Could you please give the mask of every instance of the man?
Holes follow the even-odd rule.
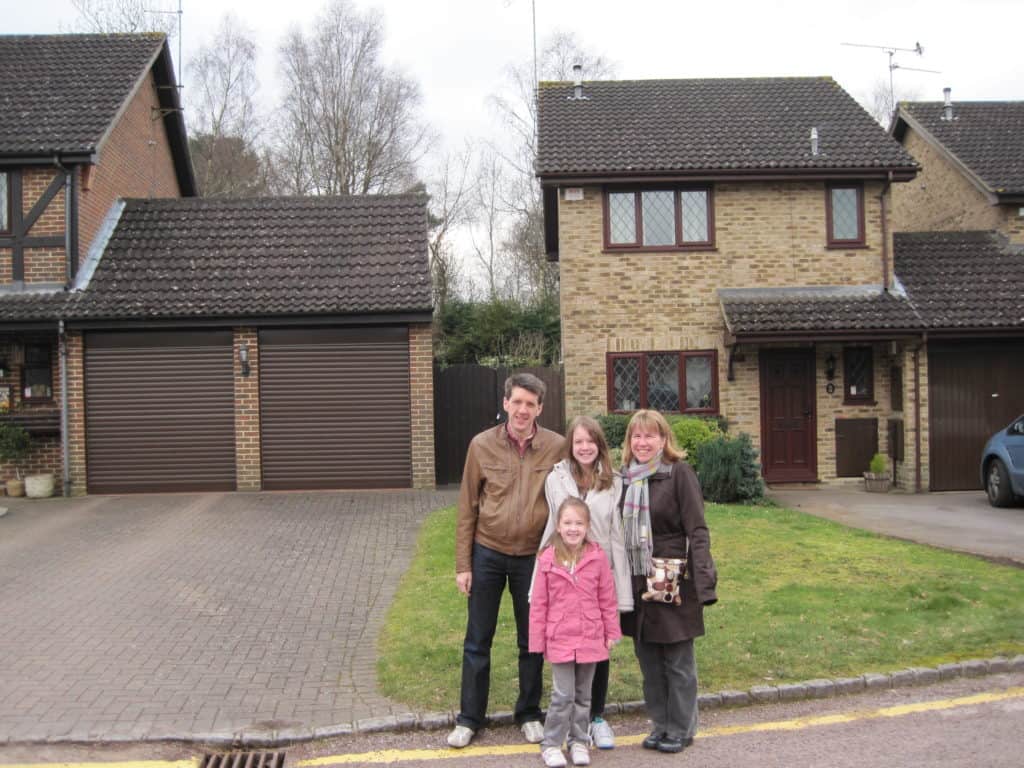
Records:
[[[462,480],[456,528],[456,586],[468,599],[468,618],[464,646],[460,711],[455,729],[447,736],[448,745],[459,749],[468,745],[485,720],[489,692],[490,652],[505,584],[512,595],[519,653],[518,672],[520,690],[514,717],[529,743],[539,743],[543,738],[541,706],[543,656],[528,652],[528,594],[536,555],[548,513],[544,492],[545,479],[562,451],[564,440],[560,435],[537,425],[546,388],[543,382],[531,374],[520,373],[509,377],[505,382],[503,406],[509,420],[475,436],[470,444]]]

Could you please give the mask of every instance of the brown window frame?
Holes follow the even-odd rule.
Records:
[[[11,199],[10,176],[9,172],[0,170],[0,187],[2,187],[4,204],[0,206],[0,233],[8,235],[11,231],[11,207],[12,203]]]
[[[829,248],[840,248],[865,247],[866,243],[864,199],[864,189],[861,183],[836,182],[826,184],[825,196],[826,210],[827,244]],[[857,199],[858,237],[853,239],[841,239],[834,237],[833,228],[832,202],[833,190],[850,189],[856,191]]]
[[[844,401],[845,405],[875,404],[874,393],[874,351],[872,347],[859,346],[845,347],[843,351]],[[851,379],[851,370],[854,354],[861,355],[866,355],[867,363],[867,370],[866,393],[853,395],[850,393]]]
[[[54,402],[53,365],[53,346],[46,343],[25,343],[24,354],[24,361],[21,371],[21,400],[26,404],[49,403]],[[46,349],[47,357],[47,366],[50,395],[40,397],[33,397],[26,395],[26,375],[29,370],[43,370],[42,365],[30,365],[31,349]]]
[[[640,399],[639,408],[645,410],[648,406],[647,387],[648,383],[647,362],[649,356],[656,355],[677,354],[679,358],[678,371],[678,381],[681,410],[665,412],[689,415],[718,415],[720,411],[720,402],[718,368],[718,349],[707,349],[703,350],[655,350],[636,352],[606,353],[606,400],[608,412],[628,414],[635,411],[615,409],[614,372],[614,361],[618,359],[640,359]],[[692,357],[708,357],[711,361],[713,408],[686,408],[686,360]]]
[[[603,191],[603,215],[604,247],[605,251],[675,251],[708,250],[715,249],[714,187],[710,185],[658,185],[605,187]],[[642,192],[672,191],[674,195],[675,242],[670,245],[643,245]],[[702,241],[683,241],[682,228],[681,193],[691,191],[706,192],[707,218],[707,239]],[[635,234],[636,239],[630,243],[612,243],[611,238],[609,196],[614,193],[632,193],[634,198]]]

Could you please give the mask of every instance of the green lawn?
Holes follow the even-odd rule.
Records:
[[[780,508],[709,505],[707,515],[719,575],[718,604],[705,610],[706,636],[696,642],[702,690],[747,689],[753,685],[880,672],[969,658],[1024,653],[1024,570],[853,530],[825,520]],[[380,640],[378,675],[383,693],[420,711],[457,709],[466,602],[454,585],[454,507],[433,512],[422,528],[414,560],[403,579]],[[493,651],[490,710],[511,709],[516,695],[516,654],[510,600],[504,599]],[[628,638],[612,654],[610,702],[641,699],[640,677]]]

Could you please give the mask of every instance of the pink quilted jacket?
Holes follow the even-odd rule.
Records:
[[[558,663],[573,661],[584,664],[608,659],[607,640],[621,638],[615,587],[607,558],[600,546],[590,542],[572,574],[563,566],[555,563],[553,548],[548,547],[537,557],[537,573],[531,598],[529,629],[529,651],[543,654],[549,662]]]

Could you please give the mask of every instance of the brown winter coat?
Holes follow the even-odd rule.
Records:
[[[688,574],[680,590],[683,601],[681,606],[643,601],[639,596],[646,588],[646,578],[633,576],[635,606],[633,613],[620,614],[624,634],[637,637],[645,642],[674,643],[704,635],[703,606],[717,602],[716,588],[717,574],[710,550],[710,539],[704,516],[704,506],[698,479],[689,464],[679,461],[671,465],[671,471],[660,470],[649,478],[649,491],[654,557],[681,558],[685,556],[687,535],[690,542]]]

